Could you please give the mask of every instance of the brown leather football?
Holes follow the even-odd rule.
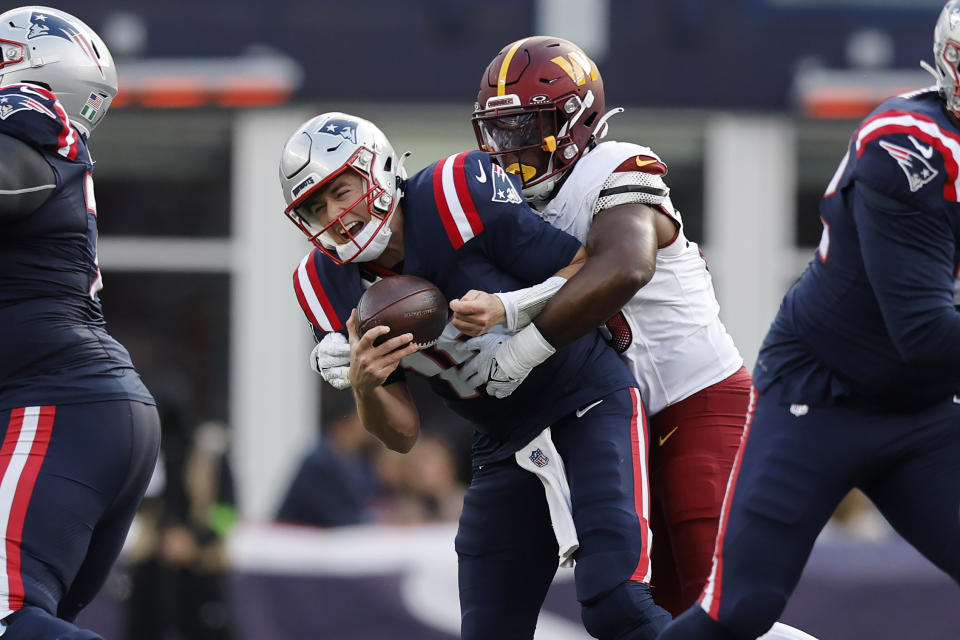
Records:
[[[423,349],[435,343],[443,331],[448,319],[447,301],[441,291],[429,281],[412,275],[397,275],[383,278],[372,285],[364,292],[357,306],[358,331],[361,336],[370,329],[379,325],[387,325],[391,331],[377,340],[376,344],[393,337],[412,332],[414,342]]]

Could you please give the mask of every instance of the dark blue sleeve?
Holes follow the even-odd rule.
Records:
[[[71,159],[69,154],[76,146],[77,133],[72,127],[62,106],[51,92],[36,86],[21,84],[0,88],[0,132],[20,139],[37,148],[51,150]]]
[[[505,172],[491,161],[489,155],[478,151],[468,155],[468,165],[477,167],[477,171],[467,171],[467,184],[485,231],[475,238],[491,261],[504,271],[523,281],[541,282],[569,264],[582,244],[576,238],[549,225],[533,211],[522,197],[517,178]],[[478,176],[488,178],[480,182]]]
[[[906,203],[894,200],[861,183],[857,183],[853,209],[866,273],[879,304],[888,332],[901,357],[907,362],[942,367],[954,375],[960,375],[960,316],[953,304],[955,236],[944,211],[921,211]]]

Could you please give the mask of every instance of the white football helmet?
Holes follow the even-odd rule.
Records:
[[[55,94],[75,127],[88,137],[103,118],[118,90],[117,71],[110,52],[101,38],[85,24],[73,16],[60,10],[38,6],[28,6],[9,10],[0,15],[0,86],[22,83],[38,84],[46,87]]]
[[[936,78],[939,91],[950,111],[960,118],[960,0],[949,0],[942,10],[935,26],[933,47],[935,70],[923,63],[921,64],[933,73]]]
[[[279,176],[286,204],[285,214],[319,249],[339,264],[376,260],[388,245],[391,234],[389,222],[402,196],[402,184],[406,177],[402,164],[389,141],[380,129],[370,121],[340,112],[330,112],[316,116],[299,127],[284,145],[279,168]],[[363,181],[362,197],[324,226],[315,219],[304,206],[310,197],[345,171],[355,171]],[[341,221],[346,214],[364,202],[371,219],[356,233]],[[337,243],[337,237],[347,239],[346,243]]]

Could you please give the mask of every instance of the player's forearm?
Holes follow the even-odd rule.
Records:
[[[368,390],[354,390],[354,396],[361,421],[367,431],[384,443],[389,449],[402,453],[410,451],[418,438],[420,428],[419,415],[413,400],[403,383],[396,383],[383,386],[378,386]]]
[[[588,261],[553,297],[534,321],[541,333],[555,347],[560,347],[595,329],[614,315],[653,277],[657,252],[656,235],[651,211],[624,208],[605,212],[597,218],[587,241]]]

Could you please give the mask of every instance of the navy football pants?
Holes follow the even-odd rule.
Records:
[[[160,439],[159,419],[155,407],[138,402],[121,400],[80,404],[19,408],[0,411],[0,426],[3,430],[0,458],[0,535],[5,542],[0,551],[0,618],[30,605],[69,621],[98,593],[119,553],[155,465]],[[15,616],[3,639],[18,637]]]
[[[765,632],[780,615],[796,584],[819,533],[850,488],[859,487],[875,504],[895,529],[926,557],[960,583],[960,405],[950,399],[917,412],[895,413],[859,406],[827,407],[785,406],[760,393],[737,458],[726,497],[712,573],[698,604],[710,619],[691,608],[661,635],[661,640],[695,640],[719,637],[753,639]]]
[[[578,419],[574,413],[551,426],[553,440],[565,464],[580,549],[576,554],[575,583],[580,603],[595,600],[628,581],[649,581],[649,499],[647,483],[647,427],[637,389],[624,389],[610,394]],[[540,609],[558,566],[558,545],[552,527],[541,481],[511,459],[476,469],[466,495],[456,542],[458,557],[463,640],[515,640],[532,638]]]

